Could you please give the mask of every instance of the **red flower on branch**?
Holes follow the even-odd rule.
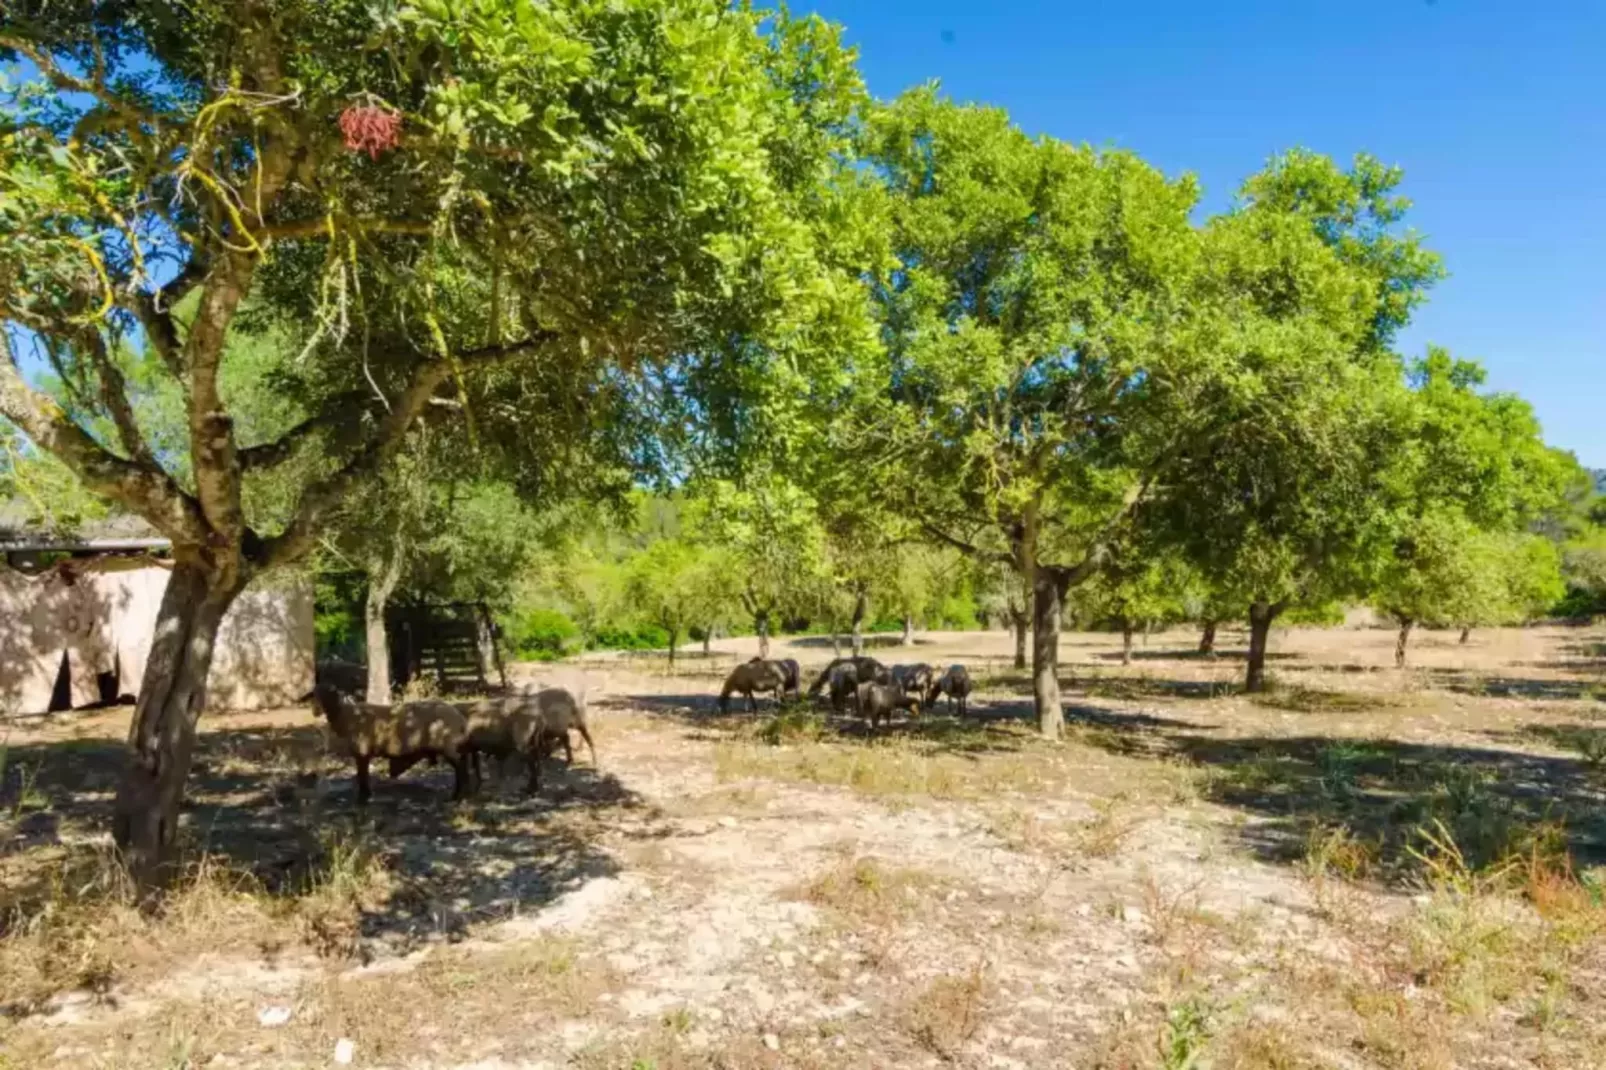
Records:
[[[375,105],[353,105],[346,108],[339,117],[339,123],[347,149],[354,152],[366,151],[374,161],[384,152],[397,147],[402,120],[401,114]]]

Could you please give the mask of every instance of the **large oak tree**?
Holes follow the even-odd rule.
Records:
[[[768,360],[806,376],[811,354],[848,350],[864,341],[855,281],[821,257],[832,223],[829,182],[861,87],[831,27],[703,0],[488,0],[384,4],[339,0],[19,0],[0,17],[0,60],[22,59],[35,76],[10,99],[0,131],[0,412],[99,494],[145,518],[172,540],[174,565],[130,732],[131,760],[115,804],[115,837],[137,879],[151,882],[166,871],[219,621],[255,574],[302,559],[342,496],[391,458],[420,416],[455,398],[455,419],[473,421],[472,385],[481,373],[546,375],[563,368],[561,383],[638,382],[667,395],[706,383],[738,389]],[[219,387],[226,348],[253,320],[290,331],[295,347],[283,387],[300,409],[269,438],[247,437]],[[187,434],[181,463],[148,442],[114,355],[123,344],[149,348],[180,392]],[[23,370],[31,346],[92,387],[96,419],[77,419]],[[252,525],[241,501],[287,466],[301,476],[274,524]]]

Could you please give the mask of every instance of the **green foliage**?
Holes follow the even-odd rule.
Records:
[[[1557,607],[1557,612],[1564,617],[1578,618],[1606,612],[1606,528],[1590,528],[1566,542],[1562,548],[1562,564],[1566,593],[1564,601]]]
[[[105,501],[89,492],[66,465],[49,454],[40,452],[8,426],[0,422],[0,498],[10,503],[5,520],[48,529],[69,532],[88,522],[104,519],[110,512]]]
[[[355,662],[362,661],[365,639],[364,633],[363,602],[367,580],[363,573],[347,570],[323,569],[313,571],[314,599],[315,649],[319,657],[333,657]]]
[[[885,356],[862,369],[849,420],[837,421],[836,446],[851,458],[852,478],[920,527],[997,554],[1026,539],[1036,560],[1078,562],[1166,448],[1165,426],[1187,412],[1213,348],[1193,331],[1187,311],[1188,278],[1197,268],[1200,245],[1188,219],[1197,195],[1191,178],[1172,182],[1128,153],[1095,151],[1024,134],[998,109],[955,105],[926,88],[908,93],[872,115],[865,137],[865,158],[885,190],[897,268],[878,279],[873,290],[887,341]]]
[[[1342,624],[1345,619],[1345,607],[1342,602],[1335,600],[1324,602],[1299,605],[1286,612],[1282,619],[1285,624],[1292,626],[1332,627]]]
[[[1184,597],[1188,590],[1189,570],[1182,558],[1159,547],[1123,546],[1091,583],[1079,589],[1072,608],[1078,624],[1092,627],[1139,628],[1152,624],[1161,625],[1186,618],[1188,610]]]
[[[628,650],[652,650],[665,648],[669,641],[669,634],[660,625],[648,623],[629,627],[605,626],[596,633],[594,646],[599,649]]]
[[[1200,410],[1207,418],[1201,435],[1188,445],[1172,478],[1172,491],[1153,515],[1199,567],[1212,603],[1267,604],[1273,611],[1367,593],[1375,566],[1392,544],[1389,472],[1414,428],[1400,362],[1384,347],[1440,273],[1437,258],[1399,226],[1406,204],[1391,193],[1400,175],[1362,156],[1348,172],[1313,154],[1298,152],[1280,158],[1245,184],[1241,206],[1204,228],[1209,268],[1200,279],[1200,299],[1228,315],[1224,342],[1233,362]]]
[[[552,660],[574,652],[578,647],[581,636],[579,627],[564,613],[556,609],[532,607],[513,612],[502,618],[502,634],[504,642],[515,657],[528,660]]]
[[[1411,368],[1412,425],[1404,446],[1396,452],[1390,468],[1394,537],[1374,583],[1374,601],[1381,610],[1402,621],[1462,626],[1519,622],[1551,605],[1562,593],[1558,556],[1552,543],[1525,530],[1562,506],[1573,466],[1542,443],[1537,421],[1527,403],[1509,395],[1478,393],[1484,374],[1477,364],[1455,360],[1436,346]]]

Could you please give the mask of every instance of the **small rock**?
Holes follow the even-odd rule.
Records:
[[[735,828],[739,822],[734,818],[729,816],[719,818],[719,825],[726,828]]]
[[[846,1038],[838,1034],[833,1041],[833,1046],[837,1048],[841,1048],[846,1046]]]
[[[778,1051],[780,1047],[780,1041],[777,1035],[772,1033],[768,1033],[763,1036],[762,1041],[765,1047],[772,1051]]]
[[[1080,917],[1088,917],[1092,915],[1093,909],[1091,905],[1087,903],[1082,903],[1075,907],[1073,913]]]
[[[284,1025],[291,1019],[291,1008],[280,1006],[269,1006],[259,1010],[257,1017],[261,1026],[270,1028]]]
[[[355,1053],[355,1043],[348,1038],[340,1038],[335,1045],[333,1056],[335,1063],[342,1065],[349,1065],[353,1062]]]
[[[790,970],[794,968],[796,964],[796,957],[794,953],[789,951],[781,951],[777,957],[782,968]]]

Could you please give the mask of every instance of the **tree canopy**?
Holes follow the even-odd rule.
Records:
[[[11,92],[0,140],[6,196],[0,207],[0,411],[98,494],[143,517],[172,540],[177,567],[148,669],[132,734],[135,758],[119,798],[117,836],[140,876],[152,876],[168,851],[217,624],[252,574],[303,557],[341,497],[395,455],[412,423],[439,407],[473,427],[477,375],[494,373],[488,394],[528,395],[558,381],[579,406],[596,392],[629,396],[633,410],[681,404],[686,382],[744,387],[773,366],[805,375],[815,353],[849,351],[869,340],[854,278],[832,259],[831,185],[862,90],[851,59],[828,24],[708,1],[411,3],[381,8],[351,0],[203,0],[180,9],[141,0],[28,0],[11,6],[0,39],[0,58],[28,60],[39,76]],[[257,325],[289,333],[297,349],[279,371],[298,411],[280,426],[250,428],[232,414],[221,386],[228,339]],[[184,472],[148,441],[114,354],[125,341],[151,350],[181,395],[189,458]],[[45,349],[96,409],[97,419],[76,419],[24,375],[15,349],[31,340]],[[282,515],[260,529],[245,516],[249,484],[304,456],[313,460]],[[705,412],[733,409],[713,390]]]

